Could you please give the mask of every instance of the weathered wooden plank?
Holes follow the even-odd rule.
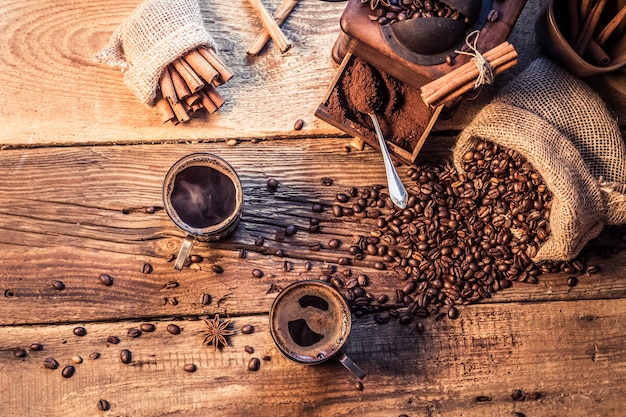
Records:
[[[138,327],[141,322],[83,323],[88,335],[79,338],[72,333],[74,325],[4,326],[0,343],[0,412],[6,417],[27,415],[66,416],[102,415],[95,407],[99,399],[110,402],[110,415],[157,416],[165,415],[266,416],[289,415],[326,416],[332,415],[395,416],[403,413],[413,416],[514,416],[516,411],[525,415],[618,416],[626,405],[622,390],[626,379],[626,305],[622,299],[539,303],[503,303],[468,307],[465,314],[458,320],[427,321],[425,334],[418,334],[411,327],[394,324],[376,325],[368,320],[356,320],[345,350],[366,373],[363,391],[355,390],[353,377],[335,361],[311,367],[294,363],[282,357],[273,344],[269,333],[266,315],[233,317],[233,327],[238,333],[230,339],[231,345],[217,352],[202,344],[204,324],[200,321],[158,320],[155,331],[133,339],[126,335],[128,327]],[[68,379],[61,377],[61,369],[70,363],[73,355],[80,355],[85,361],[75,365],[76,374]],[[43,349],[18,359],[12,354],[15,347],[27,348],[32,343],[43,343]],[[247,364],[251,356],[265,358],[258,372],[247,371]],[[120,363],[119,352],[122,348],[132,351],[133,362],[129,365]],[[56,371],[44,368],[43,359],[54,357],[61,365]],[[164,328],[173,321],[182,327],[181,335],[172,335]],[[256,331],[249,335],[241,334],[240,329],[244,324],[254,324]],[[199,370],[188,374],[182,369],[186,363],[195,363]],[[105,342],[108,335],[117,335],[122,342],[116,345]],[[255,348],[253,355],[244,352],[245,344]],[[516,390],[521,390],[525,398],[512,399]],[[89,359],[90,352],[100,352],[100,359]]]
[[[373,221],[354,218],[334,218],[329,207],[338,192],[385,183],[384,169],[378,153],[370,149],[346,154],[338,151],[349,139],[319,139],[243,142],[234,147],[218,143],[186,145],[110,146],[5,150],[0,165],[1,188],[0,199],[0,248],[3,254],[0,284],[0,323],[52,323],[62,321],[105,320],[228,312],[235,315],[267,312],[273,295],[266,294],[272,284],[283,287],[294,280],[324,276],[324,264],[334,264],[339,275],[349,269],[355,274],[364,273],[370,277],[369,290],[375,294],[393,294],[402,284],[392,270],[378,271],[372,265],[383,258],[369,256],[348,266],[337,266],[340,257],[349,257],[348,248],[355,236],[367,235],[376,230]],[[204,262],[181,272],[175,271],[169,261],[178,251],[183,235],[170,221],[162,208],[161,187],[167,169],[181,156],[198,151],[214,151],[230,162],[240,174],[244,191],[244,214],[242,222],[233,235],[219,242],[197,244],[194,252],[204,257]],[[568,288],[565,274],[543,276],[539,285],[520,283],[485,302],[522,300],[531,301],[597,298],[623,298],[626,294],[625,268],[626,254],[620,254],[608,261],[597,260],[603,266],[600,274],[581,277],[578,287]],[[301,230],[295,235],[277,241],[276,232],[293,223]],[[308,233],[310,216],[321,219],[321,233]],[[104,287],[98,279],[101,272],[114,276],[114,286]],[[267,191],[266,182],[271,176],[280,182],[276,192]],[[328,249],[328,243],[334,237],[345,243],[338,250]],[[322,202],[326,207],[324,214],[311,211],[313,202]],[[213,295],[213,304],[202,306],[200,302],[203,293]],[[59,292],[51,286],[54,280],[61,280],[67,288]],[[259,155],[273,155],[272,164],[259,163]],[[325,176],[335,179],[332,186],[322,186],[320,179]],[[266,274],[262,279],[253,278],[251,270],[257,268]],[[142,272],[143,263],[150,263],[154,269],[149,275]],[[172,289],[161,288],[169,281],[177,281],[179,286]],[[249,253],[245,261],[238,257],[242,247]],[[217,264],[225,270],[218,275],[210,269]],[[144,207],[157,207],[156,214],[146,214]],[[254,245],[258,236],[266,239],[262,246]],[[277,248],[284,252],[282,257],[274,255]],[[311,271],[305,269],[306,261],[311,262]],[[285,261],[291,270],[284,271]]]

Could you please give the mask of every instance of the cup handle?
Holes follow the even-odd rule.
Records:
[[[346,355],[343,351],[339,351],[336,356],[336,357],[342,364],[346,368],[359,379],[363,379],[366,374]]]
[[[174,268],[180,271],[183,267],[185,262],[189,256],[193,247],[194,241],[195,243],[195,238],[191,235],[187,235],[180,249],[178,256],[174,265]]]

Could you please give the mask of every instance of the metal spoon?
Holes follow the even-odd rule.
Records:
[[[388,189],[390,198],[395,205],[402,209],[406,208],[408,199],[408,194],[402,182],[399,177],[390,157],[378,120],[374,113],[368,113],[371,118],[372,119],[383,157],[388,183]]]

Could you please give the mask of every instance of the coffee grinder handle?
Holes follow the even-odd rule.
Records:
[[[195,238],[191,235],[187,235],[180,249],[178,256],[174,265],[174,268],[181,271],[188,257],[189,257],[195,241]]]
[[[342,351],[339,351],[336,356],[336,357],[342,364],[346,368],[359,379],[363,379],[365,377],[365,373]]]

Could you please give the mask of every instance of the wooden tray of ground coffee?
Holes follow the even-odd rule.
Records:
[[[384,99],[385,104],[377,116],[390,153],[393,159],[400,163],[413,164],[440,113],[441,107],[433,109],[426,105],[421,98],[419,88],[407,84],[369,64],[357,56],[347,53],[322,102],[315,112],[315,116],[354,137],[360,138],[375,149],[380,149],[371,119],[368,115],[358,112],[353,105],[355,95],[362,94],[365,89],[354,80],[365,80],[378,77],[381,85],[380,92]]]

